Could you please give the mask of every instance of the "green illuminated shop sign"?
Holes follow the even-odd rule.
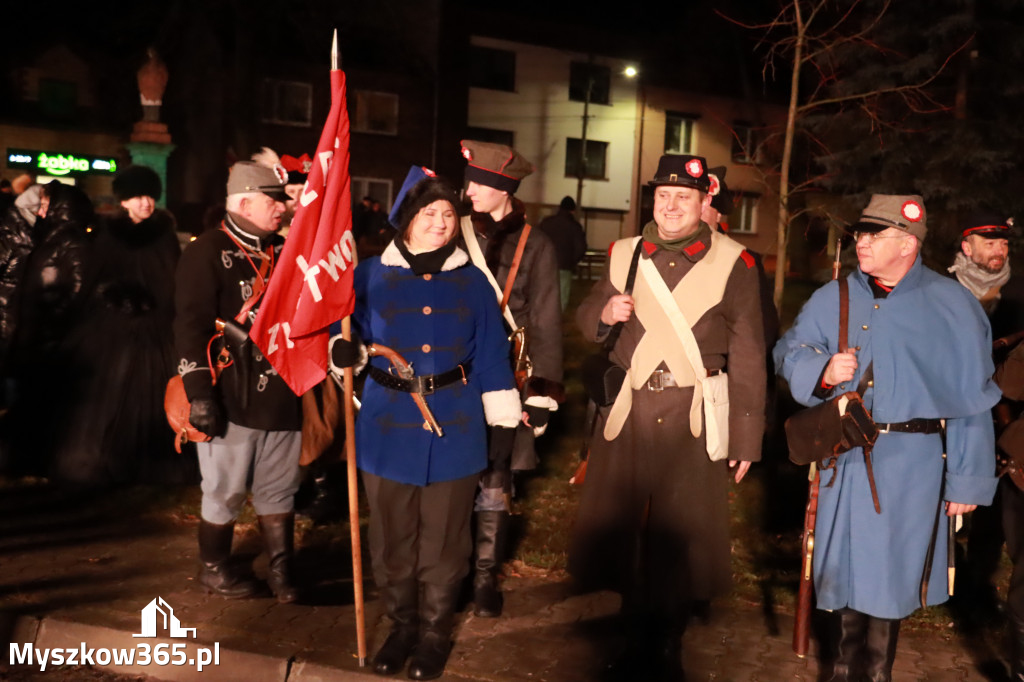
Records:
[[[37,173],[55,176],[94,174],[112,174],[117,172],[117,163],[115,158],[79,155],[67,153],[7,148],[7,167],[29,170]]]

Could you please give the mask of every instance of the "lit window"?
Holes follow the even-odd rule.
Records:
[[[586,63],[572,62],[570,66],[570,75],[569,98],[572,101],[586,102],[589,98],[589,103],[604,104],[610,104],[610,71],[609,67]]]
[[[694,149],[694,131],[697,115],[667,111],[666,117],[664,153],[673,154],[692,154]]]
[[[752,193],[734,192],[735,207],[728,217],[729,231],[735,234],[751,234],[756,233],[756,221],[757,207],[760,195]]]
[[[356,132],[390,135],[398,135],[398,121],[399,99],[398,95],[392,93],[360,90],[353,93],[354,112],[351,123],[352,130]]]
[[[262,85],[261,100],[262,104],[261,117],[262,122],[288,126],[307,127],[311,126],[312,112],[312,86],[306,83],[267,78],[263,80]]]
[[[756,162],[759,157],[758,153],[759,137],[755,128],[747,122],[737,121],[733,125],[732,152],[732,159],[734,163],[751,164]]]
[[[469,86],[487,89],[514,92],[515,86],[516,54],[510,51],[471,45],[469,49]]]
[[[586,157],[584,161],[585,172],[584,177],[590,179],[606,179],[606,163],[608,143],[587,139],[586,144]],[[581,157],[581,139],[575,138],[567,138],[565,165],[565,177],[579,177],[579,172]]]

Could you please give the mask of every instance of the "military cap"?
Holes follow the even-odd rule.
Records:
[[[159,200],[162,193],[162,188],[160,179],[156,172],[146,166],[134,165],[119,171],[113,180],[112,187],[115,195],[120,202],[136,197],[146,196],[151,197],[155,200]]]
[[[533,165],[515,150],[505,145],[471,140],[461,140],[462,152],[468,163],[465,174],[465,180],[492,187],[513,194],[518,188],[521,180],[535,171]]]
[[[651,188],[666,185],[688,187],[707,193],[711,188],[711,180],[708,173],[706,160],[702,156],[665,154],[661,156],[654,179],[648,183]]]
[[[290,199],[284,189],[287,178],[286,172],[279,165],[273,168],[254,162],[238,161],[231,167],[227,184],[227,195],[261,192],[275,200],[283,202]]]
[[[710,168],[708,172],[711,183],[709,193],[712,194],[711,207],[723,215],[728,215],[734,207],[732,194],[729,190],[726,184],[725,179],[727,168],[723,166]]]
[[[990,239],[1009,239],[1010,233],[1013,226],[1013,218],[1004,218],[992,213],[973,213],[968,219],[962,232],[962,240],[971,235],[975,235]]]
[[[877,233],[891,227],[908,233],[923,242],[927,233],[926,213],[922,197],[918,195],[891,195],[873,194],[867,206],[863,211],[858,222],[851,226],[850,230],[856,232]]]

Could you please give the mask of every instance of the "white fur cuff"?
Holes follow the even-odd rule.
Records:
[[[522,419],[522,409],[518,391],[513,389],[484,392],[481,396],[487,424],[491,426],[500,426],[512,428],[516,427]]]

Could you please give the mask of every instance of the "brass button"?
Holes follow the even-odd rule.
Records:
[[[422,425],[422,428],[427,431],[431,431],[431,427],[429,423],[425,421],[424,421]]]
[[[429,306],[424,306],[422,311],[424,315],[430,315],[432,312],[432,308]]]
[[[670,261],[668,265],[670,266],[668,267],[674,267],[676,266],[676,262],[674,261]]]
[[[855,346],[855,350],[858,351],[862,348],[859,346]]]
[[[423,279],[426,281],[430,281],[432,278],[432,274],[428,273],[423,275]]]
[[[869,380],[867,385],[869,386],[867,387],[873,387],[873,380]]]
[[[862,325],[862,330],[868,330],[868,325]]]
[[[424,344],[421,348],[422,352],[427,353],[431,352],[431,346],[428,344]]]
[[[662,424],[664,420],[662,420],[664,419],[659,417],[658,419],[657,417],[657,422],[658,424]]]
[[[879,304],[875,304],[874,306],[874,310],[875,308],[876,310],[880,308]]]

